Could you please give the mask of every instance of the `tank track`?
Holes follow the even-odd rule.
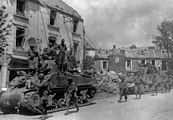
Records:
[[[44,111],[43,107],[41,105],[41,100],[39,96],[36,92],[30,92],[26,94],[25,95],[21,102],[20,107],[21,108],[23,109],[21,110],[26,110],[26,109],[34,114],[42,114]],[[59,100],[62,100],[64,102],[60,107],[60,104],[54,104],[54,105],[47,108],[47,112],[50,113],[55,112],[62,111],[66,109],[65,103],[63,98],[59,99],[55,102],[58,103]],[[86,101],[88,102],[82,103],[78,102],[80,103],[78,103],[79,107],[86,106],[92,104],[93,101],[96,97],[96,92],[94,92],[94,94]],[[75,107],[74,105],[70,105],[69,109],[70,108],[71,109]]]
[[[66,109],[66,107],[62,107],[64,108],[58,108],[52,109],[48,109],[48,113],[50,113],[62,111]],[[87,106],[92,104],[92,103],[96,97],[95,95],[89,102],[81,104],[78,104],[79,107]],[[71,109],[75,108],[75,106],[73,105],[68,108]]]

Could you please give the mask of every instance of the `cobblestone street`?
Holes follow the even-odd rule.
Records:
[[[89,106],[81,107],[79,112],[77,113],[73,113],[67,116],[64,116],[64,111],[58,112],[56,112],[49,114],[49,118],[46,120],[172,120],[173,116],[173,101],[172,103],[173,96],[173,92],[169,92],[171,93],[159,94],[156,96],[152,96],[149,94],[144,95],[143,94],[142,99],[135,99],[135,96],[129,96],[128,102],[124,102],[120,103],[116,102],[118,98],[114,98],[100,99],[93,101],[97,104],[95,104]],[[40,116],[29,116],[19,115],[13,114],[15,115],[2,115],[0,116],[0,120],[25,120],[40,119]]]

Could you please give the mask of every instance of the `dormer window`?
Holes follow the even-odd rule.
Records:
[[[17,0],[16,12],[18,15],[25,16],[25,8],[26,10],[25,4],[25,0]]]
[[[55,25],[56,13],[56,11],[51,10],[50,13],[50,25]]]
[[[76,32],[79,20],[75,19],[73,21],[73,32]]]

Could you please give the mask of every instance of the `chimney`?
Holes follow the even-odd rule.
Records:
[[[113,45],[113,49],[116,49],[116,45]]]

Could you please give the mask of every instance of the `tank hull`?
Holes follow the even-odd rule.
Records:
[[[78,73],[71,73],[59,74],[56,63],[53,61],[45,61],[48,66],[52,68],[51,71],[52,73],[50,79],[47,83],[49,86],[49,88],[47,96],[47,110],[50,111],[55,110],[55,111],[64,109],[66,107],[64,94],[65,94],[68,83],[68,82],[67,78],[72,77],[78,88],[78,92],[77,93],[79,106],[85,105],[91,103],[94,99],[96,95],[97,91],[97,89],[95,86],[96,83],[95,80],[88,76],[88,77],[82,75]],[[18,112],[29,111],[30,113],[39,114],[43,114],[44,110],[43,106],[42,105],[42,100],[41,96],[38,92],[38,88],[34,87],[35,88],[27,88],[25,83],[27,83],[27,79],[29,79],[30,78],[25,79],[25,77],[20,77],[20,79],[18,78],[13,81],[12,80],[13,86],[9,88],[6,92],[1,95],[0,100],[0,110],[4,112],[5,113]],[[39,77],[31,76],[32,78],[33,79],[37,81]],[[73,107],[73,105],[70,106]]]
[[[0,100],[0,110],[5,113],[10,113],[25,112],[23,111],[28,112],[34,114],[43,114],[42,105],[42,100],[40,96],[37,92],[37,89],[26,89],[25,87],[23,88],[18,88],[12,89],[10,88],[5,92],[1,95]],[[59,76],[58,74],[54,80],[53,78],[48,82],[52,83],[50,91],[48,95],[48,102],[47,109],[49,112],[54,111],[62,110],[65,109],[66,105],[65,104],[65,100],[64,95],[66,90],[67,84],[66,86],[67,79],[66,75]],[[88,78],[84,78],[81,76],[74,76],[74,77],[76,81],[74,82],[78,82],[78,91],[77,93],[79,106],[81,106],[89,104],[94,100],[97,92],[97,88],[93,86],[90,82],[94,82],[92,81],[89,82],[89,80]],[[58,82],[59,83],[55,84],[55,79],[57,83]],[[73,107],[73,103],[72,105],[69,107]],[[87,81],[86,83],[83,81]],[[82,81],[77,81],[80,80]],[[61,85],[60,83],[61,80]]]

